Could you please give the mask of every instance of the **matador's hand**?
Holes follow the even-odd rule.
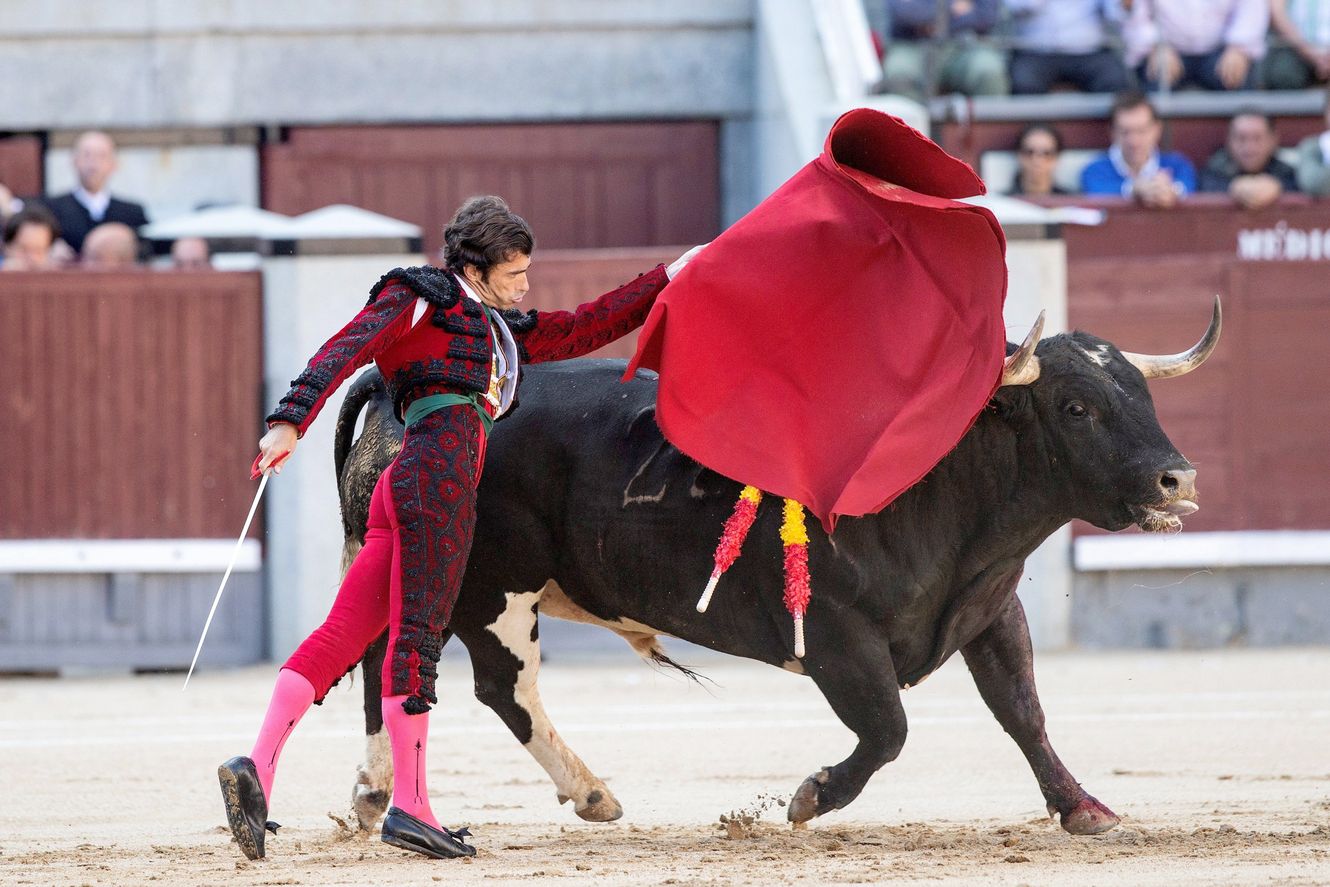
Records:
[[[297,426],[286,422],[276,422],[259,442],[260,455],[254,466],[254,477],[259,476],[271,468],[274,473],[280,473],[281,466],[294,451],[298,437]]]

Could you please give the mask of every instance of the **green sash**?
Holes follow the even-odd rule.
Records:
[[[434,412],[445,407],[457,405],[468,405],[475,409],[480,418],[485,435],[489,434],[495,419],[481,406],[479,394],[436,393],[416,399],[407,408],[404,418],[405,424],[409,427],[417,421]]]

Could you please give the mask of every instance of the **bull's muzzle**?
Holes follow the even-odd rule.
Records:
[[[1164,501],[1160,509],[1169,514],[1181,517],[1195,513],[1200,507],[1195,501],[1197,494],[1195,484],[1196,470],[1190,468],[1163,471],[1158,478],[1158,485]]]

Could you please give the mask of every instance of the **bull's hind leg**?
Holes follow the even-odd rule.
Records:
[[[386,810],[390,800],[393,776],[392,756],[387,733],[383,726],[381,700],[382,691],[381,676],[387,641],[386,632],[371,644],[362,660],[364,709],[366,724],[366,758],[358,767],[356,781],[353,788],[352,805],[359,829],[370,832]]]
[[[1113,828],[1120,821],[1112,811],[1084,791],[1052,749],[1045,731],[1045,717],[1035,688],[1032,650],[1026,617],[1018,597],[1013,593],[989,627],[961,650],[984,700],[1003,728],[1015,741],[1028,760],[1047,803],[1050,815],[1059,814],[1062,827],[1072,834],[1096,834]]]
[[[506,595],[504,609],[492,622],[482,628],[455,623],[459,635],[468,648],[473,665],[476,697],[497,714],[555,783],[560,803],[573,800],[578,817],[588,821],[611,821],[622,817],[622,808],[610,791],[565,744],[551,723],[541,703],[537,683],[540,661],[537,615],[541,591]]]
[[[855,733],[859,741],[850,756],[838,764],[827,766],[806,779],[793,796],[786,814],[791,822],[800,823],[853,802],[874,772],[899,755],[906,737],[907,724],[888,644],[880,629],[853,613],[817,611],[809,614],[808,654],[803,665],[842,722]]]

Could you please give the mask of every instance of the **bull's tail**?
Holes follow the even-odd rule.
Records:
[[[361,374],[351,386],[339,411],[335,430],[334,457],[336,477],[339,484],[341,480],[345,463],[351,449],[354,430],[359,416],[368,401],[378,393],[386,390],[381,375],[372,367],[368,372]]]
[[[668,667],[677,671],[700,685],[705,676],[688,667],[677,662],[667,655],[660,643],[658,637],[652,634],[635,632],[631,633],[620,632],[635,652],[646,661],[660,668]]]

